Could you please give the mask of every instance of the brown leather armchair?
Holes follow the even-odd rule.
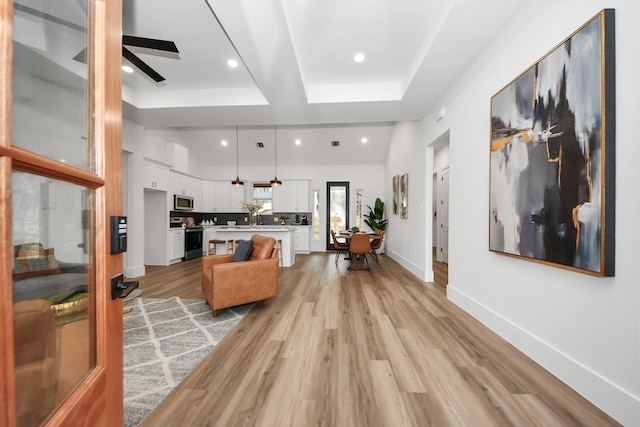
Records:
[[[251,239],[253,243],[253,248],[249,260],[240,262],[232,262],[234,255],[232,254],[206,256],[202,258],[202,291],[208,304],[212,307],[214,317],[218,317],[218,310],[261,300],[265,306],[267,299],[277,296],[279,271],[278,250],[275,246],[276,242],[274,238],[254,234]]]

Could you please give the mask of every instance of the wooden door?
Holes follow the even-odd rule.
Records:
[[[122,3],[116,0],[38,2],[33,8],[7,0],[0,0],[0,120],[2,129],[0,135],[0,276],[0,426],[30,425],[117,426],[123,423],[122,329],[122,301],[111,299],[110,279],[122,271],[122,254],[111,255],[109,245],[109,217],[122,213],[121,179],[121,37]],[[73,302],[68,296],[72,280],[78,280]],[[55,282],[58,294],[51,296],[49,291]],[[76,53],[85,52],[85,59],[73,58]],[[32,353],[27,360],[23,354],[25,347]]]

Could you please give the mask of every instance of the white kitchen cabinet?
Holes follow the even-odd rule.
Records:
[[[310,212],[309,205],[309,191],[310,181],[306,180],[285,180],[281,186],[272,188],[272,194],[273,212]]]
[[[144,161],[144,188],[156,190],[161,191],[167,191],[168,188],[169,174],[168,168],[161,165],[156,164],[152,162]]]
[[[202,212],[217,212],[216,203],[216,183],[213,181],[206,181],[206,180],[202,182]]]
[[[229,212],[242,212],[242,204],[244,201],[244,186],[239,187],[229,184],[230,188],[230,208]]]
[[[169,235],[169,253],[170,263],[177,262],[181,260],[184,256],[185,246],[185,230],[181,228],[176,230],[170,230]]]
[[[229,182],[223,181],[215,181],[215,211],[222,212],[230,212],[230,198],[231,186]]]
[[[170,172],[171,190],[172,194],[183,195],[187,195],[187,189],[188,183],[185,176],[174,172]]]
[[[215,211],[222,212],[242,212],[242,203],[244,200],[244,187],[242,186],[238,187],[231,185],[230,181],[215,181]]]
[[[283,181],[283,185],[279,186],[272,187],[272,208],[273,212],[288,212],[287,205],[287,181]]]
[[[194,201],[194,212],[203,212],[203,203],[202,194],[203,196],[202,187],[202,182],[200,179],[192,177],[187,177],[187,195],[193,197]]]
[[[167,143],[165,146],[166,153],[165,156],[168,160],[173,166],[172,169],[178,171],[182,172],[187,173],[189,172],[188,149],[180,144],[172,143]]]
[[[309,212],[309,180],[292,180],[290,181],[286,181],[286,212]]]
[[[295,243],[295,253],[303,253],[307,254],[310,253],[310,230],[311,230],[310,226],[297,226],[295,230],[295,237],[294,235]]]

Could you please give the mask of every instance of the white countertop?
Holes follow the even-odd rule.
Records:
[[[256,226],[252,227],[246,226],[238,226],[234,227],[228,226],[204,226],[210,228],[214,228],[218,231],[242,232],[251,231],[258,231],[281,232],[285,232],[294,231],[296,227],[294,226]]]
[[[288,229],[293,229],[301,227],[309,227],[309,225],[284,225],[274,224],[272,225],[260,225],[252,227],[251,229],[272,229],[274,230],[287,228]],[[231,226],[220,224],[215,225],[198,225],[205,228],[224,229],[237,229],[246,230],[250,228],[247,224],[246,226],[241,225]]]

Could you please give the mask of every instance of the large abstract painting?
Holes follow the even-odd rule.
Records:
[[[599,276],[614,276],[615,215],[614,211],[615,153],[614,12],[608,9],[601,12],[494,96],[491,100],[490,199],[490,250]]]

